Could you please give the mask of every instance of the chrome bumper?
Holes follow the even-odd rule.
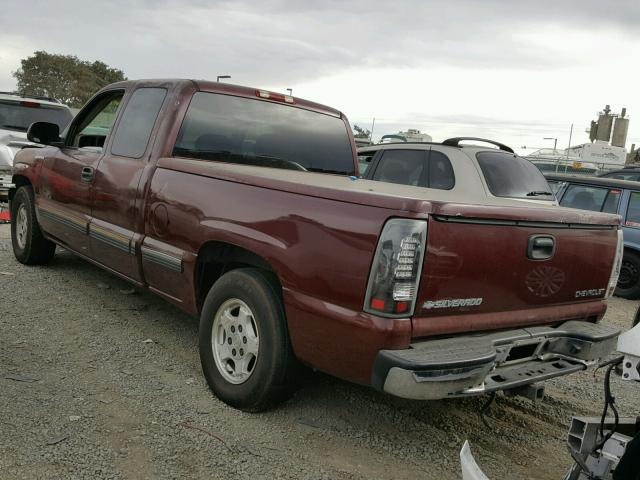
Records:
[[[509,390],[586,369],[615,350],[619,330],[611,326],[578,321],[568,321],[558,327],[534,327],[487,334],[479,334],[418,342],[403,350],[382,350],[377,355],[372,376],[372,385],[378,389],[399,397],[424,400],[475,395],[502,390]]]

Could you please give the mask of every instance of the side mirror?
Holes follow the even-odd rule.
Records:
[[[35,122],[30,125],[27,131],[27,139],[32,142],[48,145],[59,145],[61,141],[59,127],[57,124],[46,122]]]

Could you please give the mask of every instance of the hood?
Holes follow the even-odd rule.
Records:
[[[26,132],[15,131],[11,130],[0,129],[0,169],[8,169],[12,168],[15,154],[21,149],[26,146],[34,146],[35,144],[27,140]]]

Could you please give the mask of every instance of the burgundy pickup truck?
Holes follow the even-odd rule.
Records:
[[[45,147],[22,149],[15,158],[11,200],[13,250],[23,264],[43,264],[51,260],[57,244],[199,317],[199,348],[204,373],[213,392],[228,404],[251,412],[267,408],[290,394],[301,364],[405,398],[434,399],[516,389],[586,368],[613,350],[617,331],[599,323],[616,283],[623,243],[617,216],[561,208],[543,192],[549,188],[540,173],[501,144],[498,149],[461,146],[456,140],[434,145],[421,153],[428,177],[427,188],[359,179],[356,149],[347,119],[339,111],[304,100],[262,90],[202,81],[158,80],[114,83],[96,94],[61,135],[54,124],[34,123],[28,131],[29,139]],[[501,189],[507,180],[517,188]]]

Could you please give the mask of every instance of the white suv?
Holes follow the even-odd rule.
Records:
[[[13,159],[17,151],[26,146],[35,145],[27,141],[26,133],[29,126],[34,122],[43,121],[58,124],[61,132],[72,119],[73,115],[69,107],[52,98],[36,96],[32,97],[6,92],[0,92],[0,202],[6,201],[11,182]]]

